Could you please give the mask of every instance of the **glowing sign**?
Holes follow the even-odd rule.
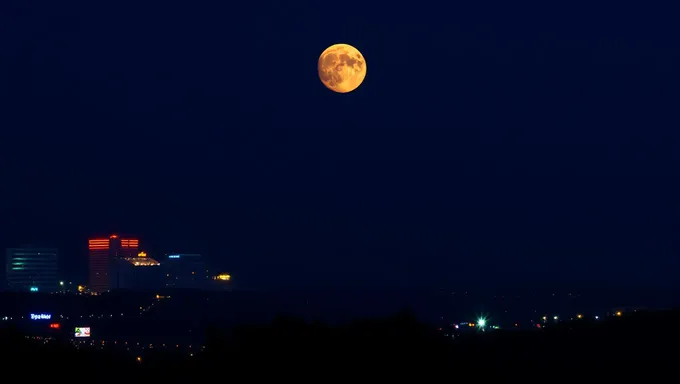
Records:
[[[90,327],[76,327],[75,330],[75,337],[79,338],[86,337],[90,337]]]
[[[175,259],[179,259],[180,257],[180,255],[169,255],[168,258]]]
[[[35,314],[31,313],[30,316],[31,320],[50,320],[51,318],[51,314]]]
[[[231,277],[229,274],[221,274],[215,277],[216,280],[229,281],[230,281]]]
[[[147,253],[146,253],[142,251],[143,252],[139,252],[137,256],[140,257],[146,257],[147,255]]]
[[[30,291],[33,292],[38,292],[39,290],[39,288],[34,286],[32,287],[30,287]]]
[[[51,323],[50,326],[50,328],[55,329],[60,329],[60,324],[58,323]]]

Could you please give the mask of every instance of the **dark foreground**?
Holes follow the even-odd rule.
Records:
[[[206,331],[206,348],[192,356],[165,352],[149,353],[140,358],[112,350],[76,349],[69,340],[29,338],[12,327],[3,328],[0,342],[8,374],[25,381],[70,379],[79,381],[132,382],[185,382],[195,380],[216,380],[223,382],[231,380],[286,379],[330,382],[337,379],[368,380],[402,379],[428,382],[436,380],[482,380],[497,378],[522,378],[532,380],[553,381],[571,377],[583,380],[605,377],[609,380],[634,374],[665,374],[677,366],[680,311],[640,312],[598,321],[579,320],[563,323],[547,329],[528,331],[476,331],[452,338],[417,322],[407,312],[388,319],[356,322],[345,327],[334,327],[281,318],[266,326],[240,327],[228,333],[213,329]]]

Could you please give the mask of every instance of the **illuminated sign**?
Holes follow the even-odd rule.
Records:
[[[168,258],[175,259],[179,259],[180,257],[180,255],[169,255]]]
[[[75,330],[75,337],[79,338],[86,337],[90,337],[90,327],[76,327]]]
[[[38,292],[39,288],[38,290],[38,287],[30,287],[30,291],[33,292]]]
[[[51,314],[35,314],[31,313],[30,316],[31,320],[50,320],[51,318]]]
[[[143,252],[139,252],[138,255],[138,257],[146,257],[147,255],[147,253]]]
[[[50,328],[55,329],[60,329],[60,324],[58,323],[51,323],[50,326]]]

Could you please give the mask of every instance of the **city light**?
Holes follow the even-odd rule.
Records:
[[[139,241],[135,239],[121,239],[121,247],[124,248],[138,248],[139,246]]]
[[[34,286],[33,286],[31,287],[30,288],[30,292],[38,292],[39,290],[39,288]]]
[[[30,315],[30,319],[33,320],[50,320],[52,317],[52,315],[43,313],[37,314],[31,313]]]
[[[175,259],[179,259],[180,257],[180,255],[169,255],[168,258]]]
[[[486,324],[486,319],[482,318],[479,318],[477,322],[478,326],[481,328],[483,328]]]
[[[230,281],[231,277],[229,274],[221,274],[216,276],[216,280],[229,281]]]
[[[88,246],[89,250],[105,250],[109,248],[109,239],[91,239],[89,240],[88,241]]]

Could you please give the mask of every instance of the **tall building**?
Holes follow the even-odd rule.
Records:
[[[11,248],[6,250],[6,279],[8,286],[11,290],[21,291],[44,292],[56,292],[59,290],[58,279],[58,250],[50,248],[27,247],[18,248]]]
[[[120,260],[136,257],[139,249],[139,241],[135,239],[120,238],[116,235],[112,235],[107,238],[101,238],[89,239],[88,243],[89,255],[89,288],[94,292],[103,292],[120,287],[121,283]]]
[[[123,238],[119,239],[116,235],[111,235],[116,237],[111,239],[111,261],[112,265],[111,270],[111,284],[110,289],[118,289],[125,288],[123,281],[123,269],[126,265],[126,260],[135,258],[139,252],[139,241],[136,239],[129,239]]]
[[[206,289],[211,281],[205,264],[200,254],[172,254],[167,256],[167,260],[165,260],[163,264],[166,277],[166,287],[170,288],[187,289]]]
[[[102,292],[110,289],[109,274],[110,265],[109,254],[109,239],[102,238],[104,239],[91,239],[88,241],[89,257],[89,288],[95,292]]]

